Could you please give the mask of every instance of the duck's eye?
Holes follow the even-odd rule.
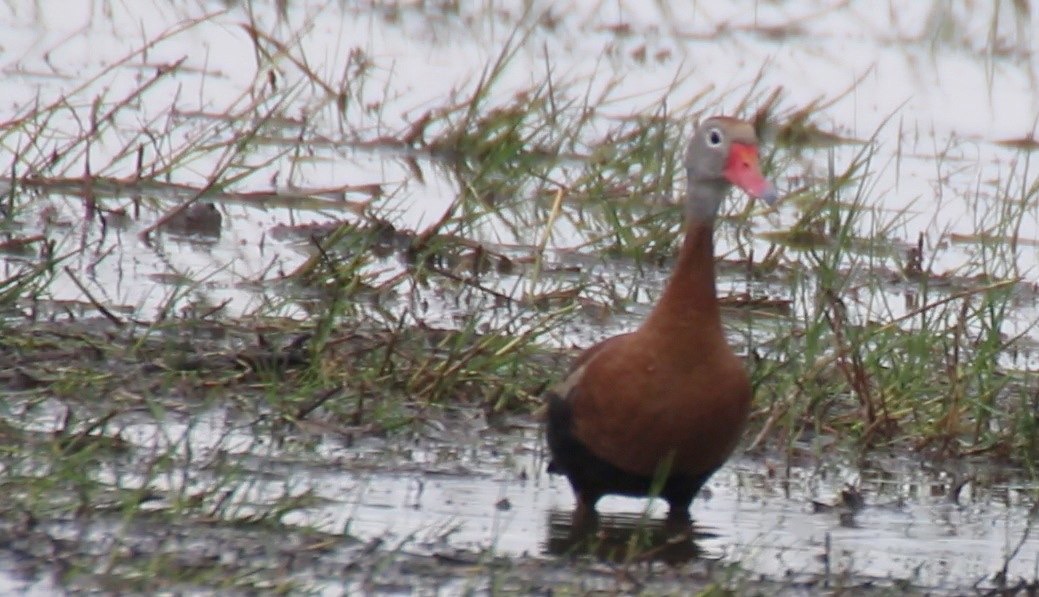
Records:
[[[720,130],[716,128],[713,128],[708,131],[707,138],[708,145],[715,147],[719,146],[722,142],[723,136]]]

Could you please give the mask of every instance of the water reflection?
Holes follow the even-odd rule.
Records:
[[[676,565],[698,558],[720,559],[701,548],[697,540],[718,537],[715,533],[699,527],[694,523],[674,523],[664,519],[655,519],[644,516],[618,513],[601,515],[596,524],[574,524],[572,513],[566,510],[552,509],[547,512],[545,550],[548,554],[560,556],[590,555],[604,561],[618,563],[644,562],[653,561]]]

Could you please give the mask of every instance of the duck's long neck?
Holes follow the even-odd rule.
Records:
[[[643,325],[644,329],[654,329],[668,335],[685,332],[705,338],[722,333],[716,292],[713,232],[718,207],[727,191],[728,187],[691,187],[686,202],[685,235],[674,270],[657,304]]]

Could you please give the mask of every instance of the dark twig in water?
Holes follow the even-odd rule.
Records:
[[[92,305],[103,315],[110,321],[116,325],[122,327],[126,323],[96,299],[86,286],[81,282],[69,266],[64,266],[64,271]]]

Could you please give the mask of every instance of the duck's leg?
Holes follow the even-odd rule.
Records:
[[[690,536],[692,529],[692,522],[689,510],[693,495],[689,495],[688,497],[684,496],[668,499],[669,505],[669,510],[663,525],[664,532],[671,536]]]
[[[693,496],[689,495],[678,498],[668,499],[669,509],[666,519],[668,525],[688,525],[691,521],[691,517],[689,511]]]
[[[599,516],[595,506],[602,495],[585,490],[579,490],[575,488],[576,505],[573,515],[573,520],[572,525],[574,529],[583,531],[593,529],[598,526]]]
[[[667,517],[668,524],[688,525],[691,521],[690,507],[693,500],[714,471],[710,471],[698,477],[673,477],[666,485],[662,495],[669,505],[669,511]]]

